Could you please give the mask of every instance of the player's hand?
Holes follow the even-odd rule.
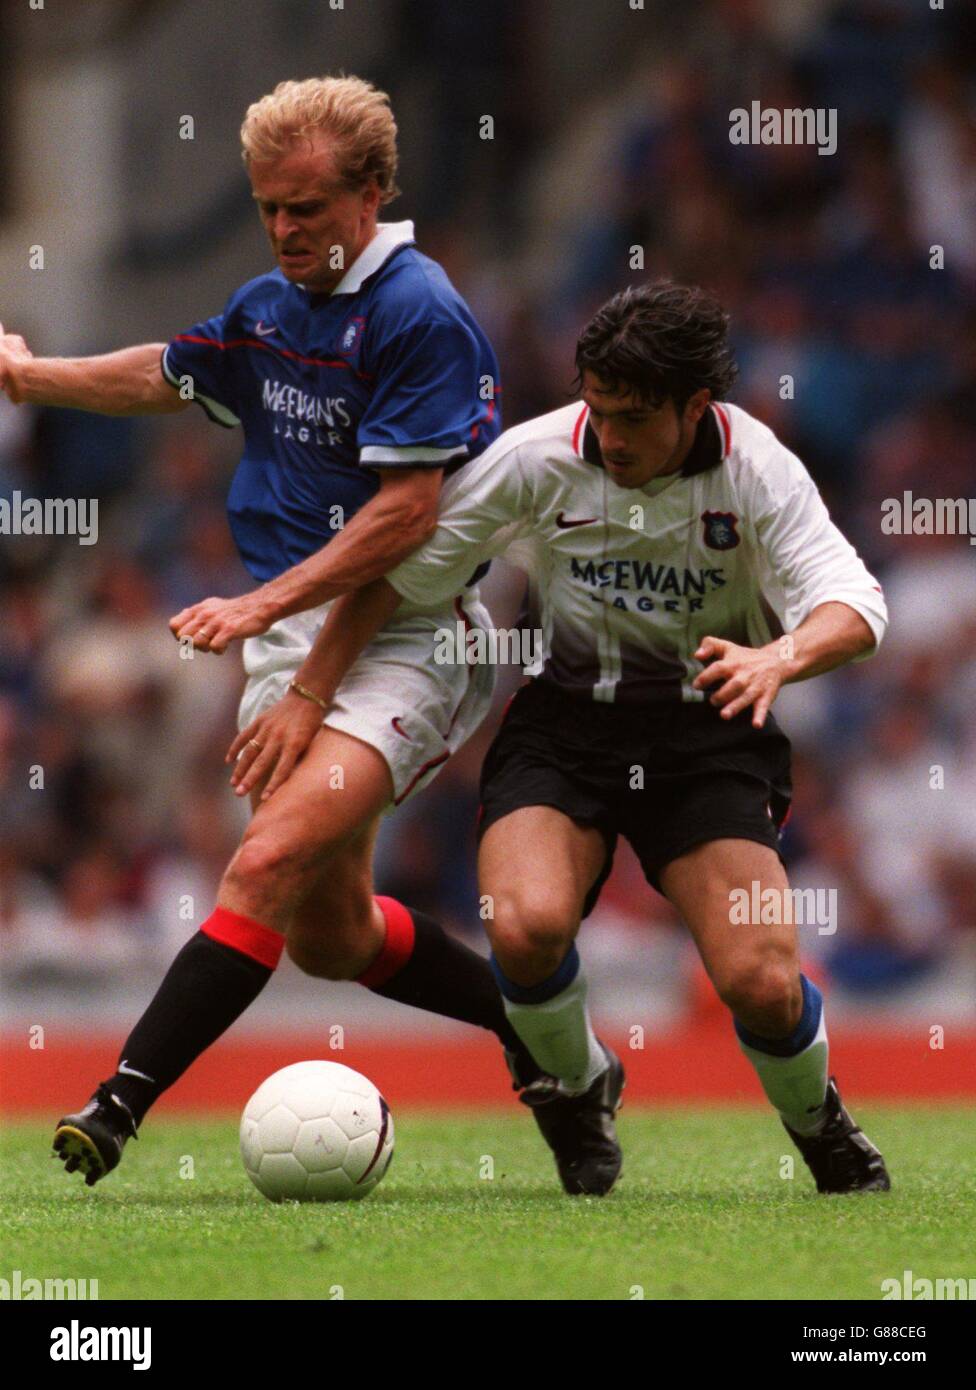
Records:
[[[231,599],[210,598],[186,608],[169,620],[169,627],[178,641],[191,637],[194,648],[219,654],[223,653],[231,641],[262,634],[273,624],[274,616],[266,602],[260,596],[261,590]]]
[[[25,340],[19,335],[6,332],[0,323],[0,387],[13,403],[20,403],[23,398],[18,387],[16,372],[17,365],[32,358],[33,354],[27,347]]]
[[[242,731],[232,743],[225,758],[225,763],[236,762],[230,781],[237,795],[244,796],[267,779],[260,800],[267,800],[286,780],[305,753],[323,723],[323,710],[316,704],[288,690],[278,703],[262,714]]]
[[[698,660],[709,663],[692,682],[693,688],[701,690],[716,686],[709,698],[712,705],[720,709],[722,718],[728,720],[753,705],[753,728],[762,728],[770,708],[788,674],[787,665],[777,643],[772,643],[760,648],[743,647],[728,640],[706,636],[693,656]]]

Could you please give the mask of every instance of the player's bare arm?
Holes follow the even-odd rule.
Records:
[[[381,479],[379,492],[361,508],[337,536],[313,555],[252,592],[229,600],[211,597],[184,609],[170,620],[170,628],[178,640],[191,639],[196,649],[222,653],[231,641],[264,633],[276,620],[312,608],[370,583],[392,569],[427,540],[436,527],[442,468],[404,469],[378,469]]]
[[[295,681],[306,691],[305,695],[293,688],[242,732],[228,750],[227,761],[236,760],[232,783],[241,796],[268,780],[261,797],[266,800],[287,778],[313,741],[325,712],[349,669],[369,642],[389,623],[405,595],[382,575],[335,601]],[[436,513],[424,544],[409,551],[410,562],[419,572],[419,590],[410,597],[422,601],[449,601],[452,595],[461,592],[473,568],[498,550],[498,539],[513,493],[518,491],[518,470],[496,467],[497,449],[491,448],[464,472],[475,489],[470,497],[465,480],[450,480],[445,493],[432,500]],[[447,514],[453,524],[440,526]],[[396,584],[402,571],[398,566]]]
[[[163,377],[160,362],[165,344],[144,344],[97,356],[78,358],[35,358],[20,335],[5,332],[0,324],[0,386],[11,402],[74,408],[117,416],[178,412],[187,408],[193,401],[181,397]]]
[[[818,606],[794,632],[758,648],[744,647],[725,639],[706,636],[695,653],[695,658],[709,663],[691,684],[700,691],[715,687],[709,697],[711,704],[720,709],[723,719],[730,719],[753,705],[753,728],[761,728],[782,685],[808,679],[845,664],[873,648],[875,644],[874,635],[864,618],[852,608],[841,602],[829,602]]]
[[[231,782],[239,796],[245,796],[266,781],[260,800],[267,800],[288,777],[319,731],[331,701],[342,680],[362,650],[394,614],[402,598],[384,578],[378,580],[340,598],[330,609],[329,615],[307,657],[283,698],[241,731],[228,750],[225,761],[235,764]]]

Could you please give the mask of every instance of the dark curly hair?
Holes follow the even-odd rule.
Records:
[[[726,399],[738,373],[728,339],[729,317],[718,301],[700,288],[662,280],[643,286],[623,290],[603,305],[581,331],[574,356],[578,374],[572,386],[577,394],[582,388],[583,373],[588,370],[615,394],[633,393],[653,409],[671,399],[679,415],[694,392],[707,387],[715,400]]]

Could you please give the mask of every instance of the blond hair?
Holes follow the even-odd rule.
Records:
[[[393,200],[400,192],[395,182],[398,159],[396,144],[397,129],[387,94],[353,75],[284,81],[248,108],[241,128],[242,156],[245,163],[269,161],[292,146],[297,141],[321,130],[335,139],[337,163],[342,182],[354,188],[375,179],[379,187],[381,205]]]

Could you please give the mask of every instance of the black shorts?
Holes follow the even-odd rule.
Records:
[[[618,833],[633,846],[648,882],[660,893],[659,874],[668,863],[701,843],[721,838],[740,838],[766,844],[779,854],[779,834],[790,808],[790,742],[770,714],[762,730],[753,729],[751,708],[726,722],[708,701],[639,707],[599,703],[536,680],[518,690],[482,766],[479,838],[496,821],[519,809],[536,805],[554,807],[580,825],[600,829],[607,844],[606,861],[586,900],[583,916],[590,913],[611,870]]]

